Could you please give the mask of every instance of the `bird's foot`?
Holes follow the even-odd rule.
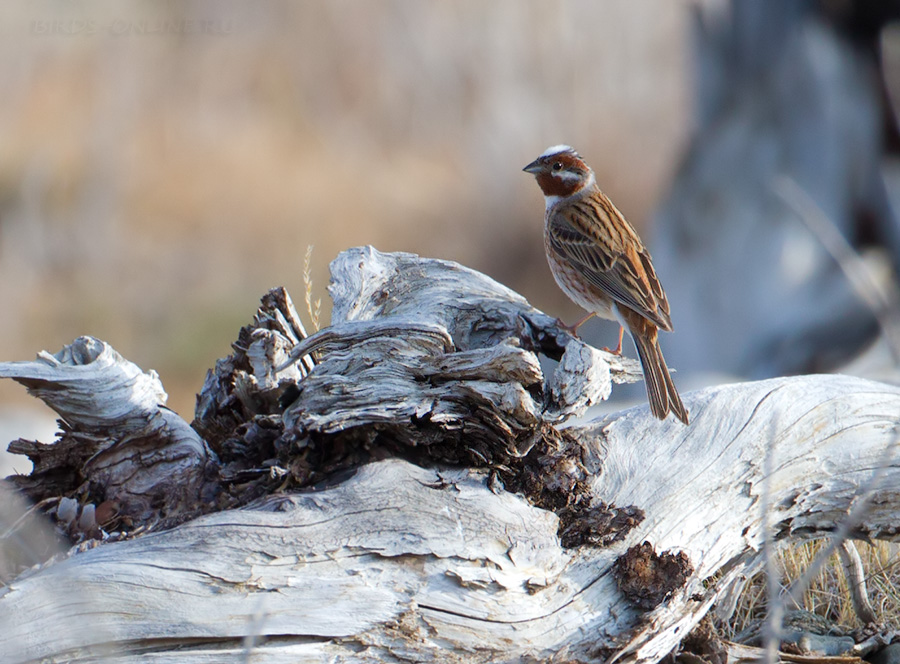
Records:
[[[556,323],[559,328],[567,332],[575,338],[580,339],[580,338],[577,332],[578,328],[591,318],[597,314],[593,313],[590,313],[572,325],[568,325],[559,318],[556,319]]]
[[[624,332],[624,327],[620,326],[620,330],[618,339],[618,343],[615,349],[610,349],[607,347],[603,347],[602,350],[609,353],[616,355],[621,355],[622,351],[622,344]]]
[[[580,338],[577,332],[578,325],[569,325],[564,322],[559,318],[557,318],[555,323],[557,327],[566,332],[575,338],[580,339]]]

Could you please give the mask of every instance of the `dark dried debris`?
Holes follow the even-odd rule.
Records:
[[[711,618],[707,614],[694,628],[682,642],[679,648],[668,655],[662,660],[660,664],[726,664],[728,660],[727,648],[716,630]]]
[[[685,553],[666,551],[661,554],[657,554],[652,544],[646,541],[628,549],[614,564],[613,575],[621,592],[635,605],[646,610],[652,609],[669,597],[674,591],[684,586],[693,571],[693,566]]]

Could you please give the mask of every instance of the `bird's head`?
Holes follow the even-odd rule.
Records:
[[[547,200],[548,207],[558,200],[574,195],[586,188],[590,187],[596,182],[593,171],[573,148],[567,145],[558,145],[549,148],[536,159],[525,167],[524,171],[534,174],[538,184]]]

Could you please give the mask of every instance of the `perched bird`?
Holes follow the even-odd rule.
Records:
[[[688,424],[688,414],[676,389],[658,343],[658,329],[672,331],[669,306],[665,293],[655,273],[650,256],[633,228],[597,185],[593,171],[572,147],[559,145],[550,148],[522,170],[534,175],[545,197],[546,206],[544,232],[545,251],[556,283],[570,299],[590,313],[573,327],[572,331],[592,316],[597,315],[620,323],[619,345],[614,352],[620,352],[623,332],[627,329],[636,347],[642,367],[651,413],[662,420],[671,412],[684,423]]]

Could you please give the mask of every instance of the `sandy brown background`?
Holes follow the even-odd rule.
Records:
[[[189,418],[204,375],[254,313],[259,296],[272,286],[285,285],[302,302],[304,253],[311,243],[314,287],[328,321],[327,264],[341,249],[364,244],[455,260],[487,273],[524,294],[537,306],[569,320],[581,314],[553,285],[541,248],[541,192],[521,168],[551,143],[575,145],[596,169],[599,183],[633,222],[643,227],[670,179],[689,131],[688,1],[587,0],[563,3],[529,0],[262,2],[142,2],[133,0],[5,3],[0,10],[0,287],[0,360],[31,359],[41,348],[55,352],[80,334],[99,336],[142,367],[159,371],[174,409]],[[0,383],[0,404],[36,403],[16,384]]]

